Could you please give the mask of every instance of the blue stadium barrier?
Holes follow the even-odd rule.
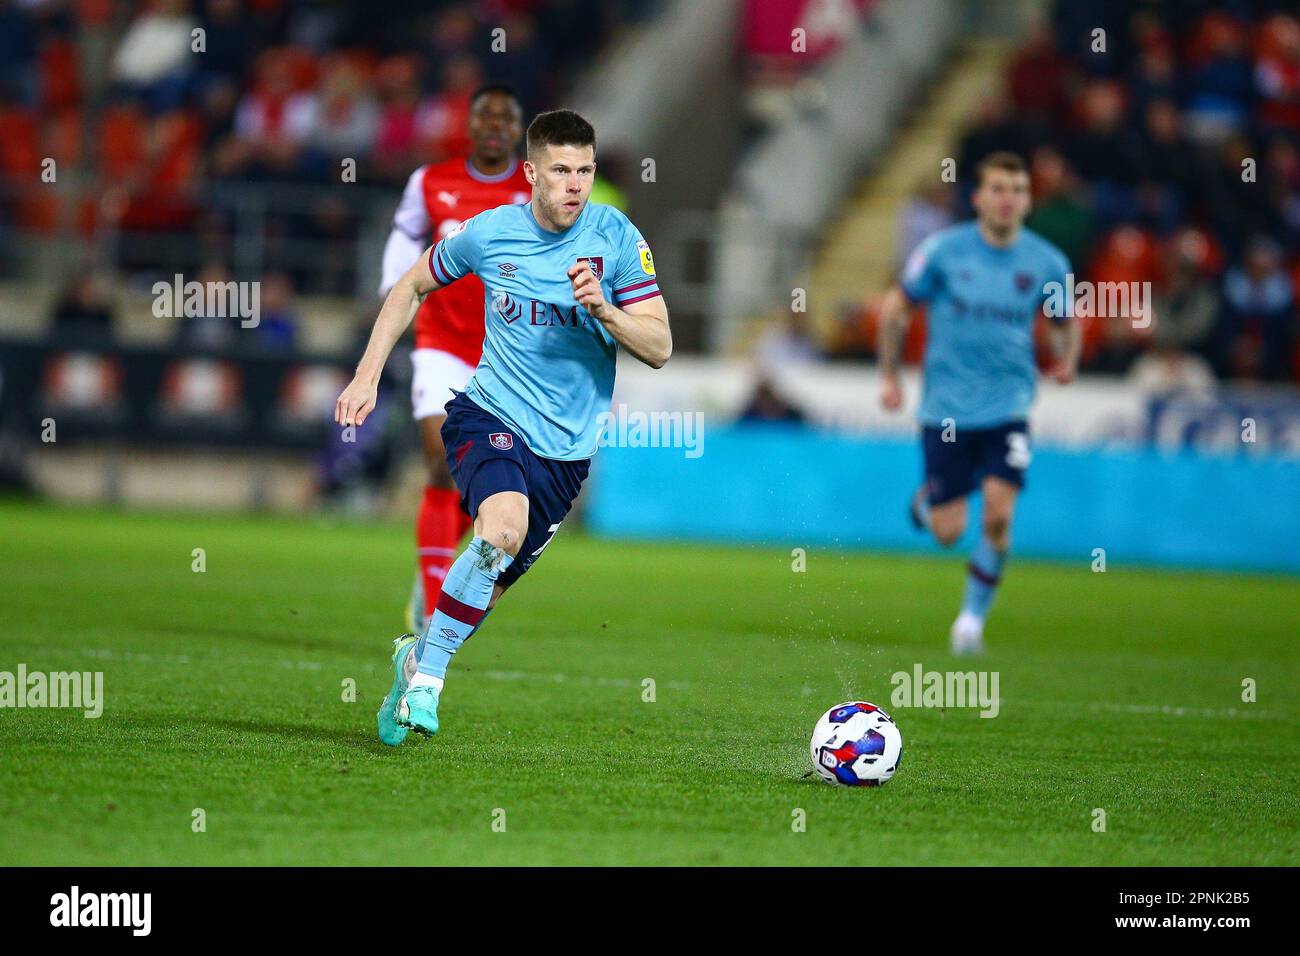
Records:
[[[743,425],[708,431],[701,456],[688,459],[682,449],[609,447],[596,454],[585,519],[592,532],[603,536],[762,543],[785,547],[807,546],[938,551],[937,546],[913,530],[906,516],[906,503],[921,478],[919,440],[839,435],[798,426]],[[1192,451],[1037,448],[1015,522],[1015,549],[1022,555],[1091,563],[1094,548],[1105,548],[1107,564],[1132,563],[1214,569],[1266,570],[1300,573],[1300,459],[1273,454],[1218,457]],[[976,534],[973,526],[959,547],[968,547]]]

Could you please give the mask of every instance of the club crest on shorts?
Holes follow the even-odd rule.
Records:
[[[513,446],[513,436],[509,433],[490,433],[489,439],[492,446],[500,450],[510,450]]]
[[[603,279],[603,256],[588,256],[577,258],[577,263],[580,264],[586,262],[590,267],[598,281]]]

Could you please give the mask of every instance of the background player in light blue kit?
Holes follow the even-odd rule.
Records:
[[[964,601],[949,635],[954,654],[982,651],[984,622],[1004,568],[1015,504],[1030,460],[1028,414],[1037,386],[1033,328],[1051,283],[1065,284],[1070,263],[1057,247],[1022,225],[1030,209],[1030,178],[1022,159],[1013,153],[998,152],[980,162],[972,202],[978,218],[935,233],[918,246],[882,306],[879,356],[883,380],[881,402],[891,412],[903,406],[898,370],[910,303],[928,302],[927,342],[923,364],[923,391],[918,416],[923,429],[924,483],[911,501],[912,520],[946,546],[955,543],[966,530],[969,494],[979,488],[983,496],[982,535],[970,558]],[[1077,368],[1081,333],[1072,315],[1056,320],[1052,342],[1056,360],[1048,374],[1063,385],[1073,380]]]
[[[485,338],[482,358],[465,391],[449,401],[442,433],[449,466],[464,507],[474,521],[474,537],[447,574],[437,606],[422,637],[407,634],[395,641],[393,684],[378,713],[379,739],[392,746],[401,743],[410,728],[429,736],[438,730],[437,708],[451,656],[480,625],[501,594],[525,572],[548,545],[577,496],[600,437],[599,415],[610,408],[619,346],[652,367],[662,367],[672,352],[671,332],[650,249],[632,223],[615,208],[588,202],[595,169],[595,133],[579,114],[562,110],[538,115],[527,131],[525,173],[533,189],[530,203],[501,206],[473,217],[428,250],[391,290],[381,310],[355,377],[337,400],[335,418],[341,425],[361,425],[375,405],[377,382],[390,351],[428,293],[474,272],[485,285]]]

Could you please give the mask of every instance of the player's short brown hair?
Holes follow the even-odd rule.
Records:
[[[1019,155],[1010,151],[996,151],[984,157],[975,167],[976,186],[982,185],[986,173],[991,170],[997,170],[1015,173],[1028,173],[1028,168],[1023,158]]]
[[[544,146],[572,146],[579,147],[590,146],[595,152],[596,138],[594,129],[588,121],[574,111],[568,110],[557,110],[538,114],[530,124],[526,133],[526,154],[531,158],[536,150]]]

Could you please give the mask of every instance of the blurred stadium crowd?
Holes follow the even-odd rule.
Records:
[[[355,159],[355,183],[400,188],[415,166],[464,152],[469,96],[488,80],[515,86],[530,111],[547,106],[566,79],[624,24],[644,16],[655,0],[445,0],[441,2],[284,0],[0,0],[0,242],[11,252],[19,233],[42,235],[69,228],[86,237],[114,232],[113,264],[123,269],[179,266],[217,278],[235,266],[239,214],[258,204],[257,237],[268,244],[265,259],[275,277],[318,292],[352,294],[358,214],[345,191],[321,192],[320,184],[341,182],[341,162]],[[57,157],[59,181],[78,183],[76,192],[33,189],[31,176],[45,157]],[[308,240],[338,265],[333,269],[309,268],[292,252],[293,240]],[[197,245],[198,257],[182,262],[165,242],[148,240],[179,235]],[[72,288],[64,299],[72,303],[92,292]],[[504,43],[492,50],[493,30],[504,30]]]
[[[463,152],[469,94],[486,81],[510,83],[532,111],[551,105],[595,53],[624,27],[652,17],[663,0],[367,0],[0,0],[0,277],[20,259],[25,239],[67,234],[93,241],[95,264],[119,275],[184,273],[200,280],[261,279],[266,302],[256,345],[277,352],[293,349],[296,293],[361,297],[358,248],[383,238],[363,235],[362,217],[391,206],[400,185],[417,165]],[[955,149],[956,183],[921,183],[899,220],[899,261],[927,234],[967,215],[972,168],[990,150],[1013,148],[1031,162],[1036,207],[1029,224],[1067,252],[1079,278],[1101,283],[1152,282],[1154,323],[1130,314],[1087,320],[1083,368],[1177,385],[1230,380],[1300,381],[1300,16],[1271,0],[1186,0],[1178,3],[1057,0],[1010,61],[1001,94],[988,97]],[[786,22],[752,3],[743,29],[752,91],[773,75],[792,83],[782,48]],[[78,269],[52,311],[59,328],[108,329],[113,321],[105,277]],[[874,309],[869,304],[848,314],[829,350],[839,357],[870,357],[874,351]],[[219,347],[229,324],[184,322],[179,335],[190,345]],[[32,174],[47,156],[57,158],[60,189],[32,188]],[[787,331],[793,351],[824,351],[794,316]],[[326,190],[347,158],[356,160],[356,188]],[[919,356],[924,328],[914,322],[908,358]],[[494,29],[509,38],[503,52],[491,52]],[[866,16],[872,0],[851,0],[855,16]],[[202,32],[202,55],[194,56],[195,30]]]
[[[0,0],[0,281],[14,280],[0,309],[0,331],[8,332],[8,310],[30,307],[32,289],[58,285],[42,316],[43,335],[0,340],[0,384],[23,401],[0,418],[0,485],[28,486],[30,474],[19,435],[29,435],[27,416],[57,418],[64,435],[94,442],[130,435],[151,444],[318,452],[310,483],[326,496],[388,473],[404,416],[380,415],[358,442],[343,443],[321,415],[346,382],[338,346],[312,347],[303,294],[346,314],[359,302],[370,320],[376,291],[358,263],[379,255],[401,188],[416,166],[466,153],[470,96],[488,81],[513,86],[530,113],[549,107],[604,45],[651,12],[658,0],[175,0]],[[174,279],[208,288],[257,286],[258,320],[246,328],[212,297],[196,311],[152,311],[158,333],[142,341],[124,333],[128,309],[149,311],[148,290]],[[277,486],[259,466],[250,482],[259,501]],[[109,466],[106,495],[117,495]]]
[[[988,98],[959,145],[955,186],[925,181],[899,221],[901,259],[931,232],[970,214],[966,201],[975,164],[994,149],[1015,149],[1031,163],[1035,208],[1028,224],[1065,250],[1079,278],[1102,282],[1152,282],[1154,323],[1132,314],[1085,321],[1084,368],[1175,385],[1199,385],[1217,378],[1271,381],[1300,381],[1300,318],[1300,18],[1279,3],[1188,1],[1175,4],[1134,4],[1092,0],[1058,0],[1011,59],[1002,94]],[[836,347],[840,355],[872,354],[875,316],[866,308],[851,316]],[[921,331],[915,325],[910,357],[919,355]]]

